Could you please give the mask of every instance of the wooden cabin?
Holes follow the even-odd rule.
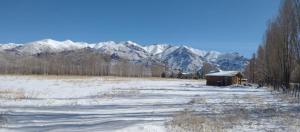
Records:
[[[243,76],[241,72],[237,71],[220,71],[218,72],[206,74],[206,82],[207,80],[206,84],[208,85],[215,86],[226,86],[236,84],[241,84],[242,82],[242,80]]]

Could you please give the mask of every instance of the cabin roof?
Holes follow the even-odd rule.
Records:
[[[186,72],[181,74],[185,75],[189,75],[193,73],[188,73]]]
[[[206,74],[206,76],[221,76],[219,77],[224,76],[229,76],[230,77],[235,76],[239,74],[242,75],[241,72],[237,71],[220,71],[218,72]]]

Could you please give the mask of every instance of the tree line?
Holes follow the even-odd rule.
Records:
[[[21,74],[28,75],[32,74],[55,75],[78,75],[101,76],[115,76],[138,77],[160,77],[162,72],[164,71],[164,66],[158,62],[144,61],[141,62],[131,61],[120,58],[113,59],[111,56],[92,51],[91,49],[82,49],[75,51],[69,51],[58,53],[44,53],[33,55],[22,55],[15,53],[10,53],[8,52],[4,53],[0,53],[0,74]]]
[[[285,91],[291,89],[291,83],[300,83],[300,0],[283,0],[280,7],[278,15],[269,22],[262,44],[258,48],[256,54],[254,54],[250,60],[248,65],[245,70],[245,74],[249,81],[255,83],[262,85],[270,85],[279,90],[279,89]]]

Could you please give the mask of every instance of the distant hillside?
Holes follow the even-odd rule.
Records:
[[[223,70],[243,70],[248,63],[248,59],[247,59],[238,53],[223,53],[215,51],[205,51],[186,46],[176,46],[168,44],[158,44],[143,46],[132,41],[118,42],[110,41],[97,43],[75,42],[70,40],[62,41],[58,41],[50,39],[41,40],[22,44],[16,44],[12,43],[8,44],[0,44],[0,63],[2,60],[3,64],[7,64],[17,57],[18,58],[29,58],[31,57],[38,58],[40,61],[43,57],[45,62],[50,58],[54,58],[58,56],[71,56],[75,64],[76,57],[83,57],[84,55],[93,54],[104,56],[110,65],[116,65],[119,63],[127,63],[143,65],[143,67],[150,67],[153,65],[157,65],[166,66],[170,69],[180,70],[183,72],[195,72],[201,70],[205,62],[206,63]],[[16,56],[10,58],[7,56]],[[45,58],[46,54],[48,58]]]

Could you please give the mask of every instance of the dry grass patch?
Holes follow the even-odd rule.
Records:
[[[232,111],[229,113],[216,114],[206,115],[202,115],[196,114],[197,112],[186,110],[182,112],[180,112],[173,117],[172,120],[166,123],[166,127],[168,131],[173,132],[223,132],[228,131],[233,128],[240,125],[243,120],[247,120],[249,117],[248,113],[245,110],[241,109],[237,109],[236,111]]]
[[[187,103],[190,104],[207,104],[208,103],[206,98],[200,97],[198,98],[194,98],[189,102]]]
[[[233,109],[224,113],[207,115],[201,114],[195,114],[198,112],[188,111],[180,112],[173,117],[172,120],[166,123],[166,127],[168,131],[173,132],[222,132],[233,131],[237,128],[241,127],[244,128],[250,127],[258,125],[264,125],[265,122],[261,122],[260,118],[265,118],[269,120],[269,121],[273,121],[273,118],[277,118],[282,124],[285,128],[285,130],[297,130],[294,128],[300,128],[295,125],[289,125],[299,123],[292,120],[286,117],[292,117],[290,116],[284,117],[280,114],[276,114],[276,111],[265,109],[252,110],[242,109]],[[278,118],[286,118],[293,123],[286,124],[285,120]],[[274,130],[271,128],[266,128],[266,130]],[[267,112],[271,116],[265,116]],[[261,117],[258,115],[262,115]]]
[[[241,99],[246,101],[248,103],[255,105],[255,107],[263,107],[269,104],[266,102],[265,101],[263,98],[256,95],[248,94],[247,94],[243,96],[242,97]]]
[[[296,111],[276,111],[278,112],[273,112],[272,117],[271,115],[270,119],[275,122],[280,122],[280,126],[281,124],[282,126],[285,131],[294,132],[300,132],[300,113]]]
[[[166,125],[167,130],[171,132],[223,132],[224,128],[224,122],[216,119],[218,118],[213,118],[203,115],[196,115],[191,111],[187,111],[187,110],[183,112],[181,112],[179,113],[174,116],[171,121],[167,122]]]
[[[296,111],[288,111],[280,110],[278,105],[274,105],[262,103],[253,107],[248,108],[244,107],[240,107],[238,103],[233,103],[233,105],[229,107],[224,108],[218,113],[211,110],[209,114],[202,113],[198,111],[185,110],[174,115],[174,116],[170,121],[165,124],[168,131],[173,132],[215,132],[238,131],[249,129],[256,131],[287,131],[300,132],[300,113]],[[246,96],[244,97],[256,103],[262,99],[255,96]],[[200,98],[190,101],[193,103],[200,103],[205,104],[207,100]]]
[[[119,97],[130,96],[134,96],[139,94],[140,92],[141,91],[137,88],[126,89],[114,88],[110,91],[105,92],[101,92],[97,93],[97,98],[112,98]]]
[[[22,90],[13,90],[7,89],[4,89],[0,90],[0,99],[11,99],[18,100],[27,99],[28,97],[26,96],[24,91]]]
[[[25,75],[23,76],[28,77],[32,79],[47,80],[62,80],[77,79],[75,80],[80,79],[85,79],[98,78],[94,76],[83,76],[69,75],[70,76],[66,75]]]

